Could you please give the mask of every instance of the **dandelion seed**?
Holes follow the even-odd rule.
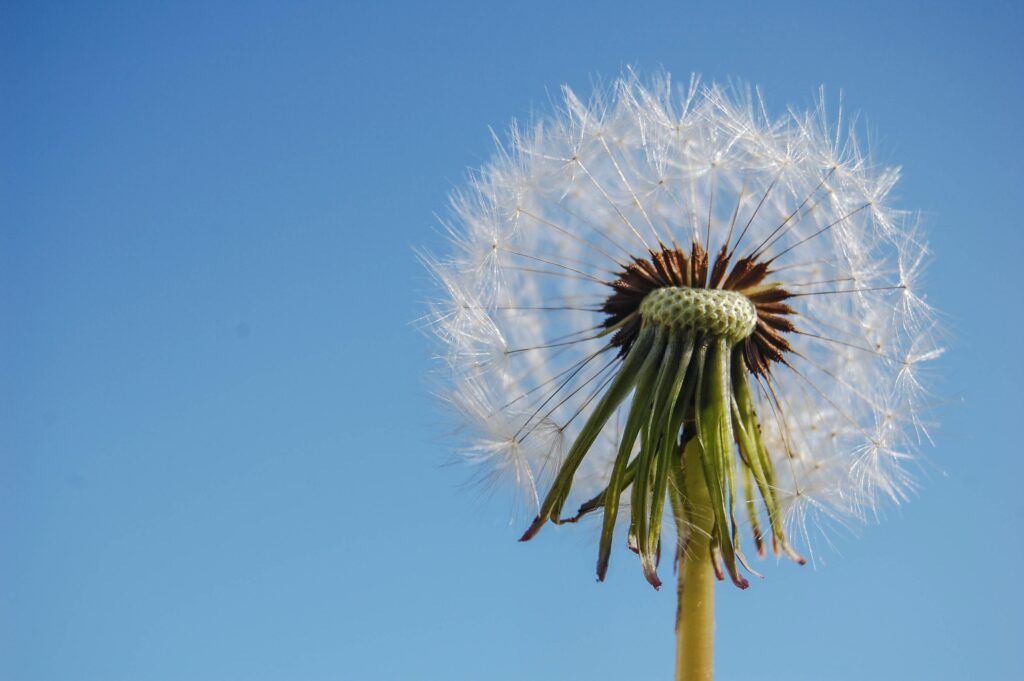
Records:
[[[872,515],[885,498],[902,500],[914,483],[904,470],[922,430],[919,405],[924,389],[914,365],[938,355],[932,312],[917,288],[926,251],[912,217],[886,203],[898,172],[868,165],[851,133],[829,125],[823,98],[816,110],[771,119],[760,96],[695,81],[678,94],[666,75],[645,86],[632,73],[586,104],[566,87],[562,110],[528,130],[516,128],[496,155],[453,200],[455,256],[428,262],[446,292],[429,317],[444,350],[450,402],[461,412],[473,434],[468,456],[514,478],[538,506],[521,540],[531,540],[547,526],[576,522],[593,512],[602,514],[596,573],[605,580],[617,536],[638,556],[642,575],[657,589],[666,515],[675,529],[673,551],[680,574],[678,678],[710,678],[712,585],[717,576],[745,589],[753,572],[744,549],[743,533],[759,556],[770,550],[803,564],[790,536],[809,537],[808,526]]]

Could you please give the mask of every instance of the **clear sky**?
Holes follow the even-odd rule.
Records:
[[[489,130],[542,110],[562,82],[586,92],[594,76],[616,76],[626,65],[759,83],[776,112],[811,103],[819,85],[864,117],[879,161],[904,166],[898,204],[924,211],[935,255],[925,287],[950,331],[948,356],[936,363],[936,447],[925,449],[918,496],[872,525],[817,546],[817,567],[764,564],[766,578],[745,592],[719,588],[719,680],[1024,679],[1022,382],[1021,207],[1024,154],[1024,11],[1019,3],[693,3],[669,2],[3,3],[0,27],[0,681],[465,680],[661,679],[671,676],[674,593],[655,593],[625,561],[600,585],[592,577],[595,536],[565,530],[521,546],[506,495],[466,487],[467,470],[449,465],[444,418],[429,394],[430,345],[412,323],[433,291],[412,249],[444,250],[436,219],[450,190],[493,151]]]

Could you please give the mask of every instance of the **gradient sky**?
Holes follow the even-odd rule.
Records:
[[[1024,144],[1024,11],[1019,3],[704,3],[580,2],[452,3],[32,3],[2,3],[0,38],[0,681],[459,680],[668,679],[672,668],[673,590],[657,593],[621,558],[603,585],[593,580],[594,535],[569,529],[520,546],[506,495],[467,487],[467,470],[448,465],[447,422],[429,394],[430,345],[413,324],[433,290],[412,249],[444,250],[434,215],[444,213],[447,193],[492,154],[491,131],[542,110],[562,82],[587,93],[595,76],[615,77],[626,65],[759,83],[774,111],[810,104],[819,86],[864,117],[877,160],[904,168],[898,205],[923,211],[935,253],[925,290],[944,315],[950,352],[933,366],[937,446],[924,449],[917,499],[885,511],[881,522],[816,545],[817,567],[765,564],[766,579],[745,592],[719,588],[719,680],[1024,679],[1022,371],[1021,220]]]

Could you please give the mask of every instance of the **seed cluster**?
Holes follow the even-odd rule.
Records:
[[[712,261],[703,247],[694,241],[688,254],[677,246],[650,251],[648,258],[634,257],[619,274],[619,278],[610,284],[613,291],[601,308],[608,315],[603,326],[616,330],[610,344],[619,347],[622,358],[627,355],[643,326],[653,321],[668,328],[688,327],[736,343],[742,341],[746,366],[754,375],[765,376],[774,362],[782,362],[791,347],[785,335],[795,330],[791,317],[795,311],[785,303],[792,295],[778,284],[764,281],[771,274],[770,262],[749,255],[733,262],[731,252],[724,246]],[[673,293],[661,293],[663,289],[678,291]],[[750,317],[751,305],[755,317]]]
[[[728,339],[733,345],[748,337],[755,329],[758,317],[754,304],[744,295],[735,291],[715,289],[703,289],[676,287],[666,287],[654,290],[645,297],[639,308],[641,317],[647,322],[674,329],[689,328]]]

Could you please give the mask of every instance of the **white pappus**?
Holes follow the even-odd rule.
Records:
[[[584,102],[567,87],[556,111],[527,127],[513,127],[495,155],[452,199],[449,255],[424,259],[441,287],[426,320],[441,345],[443,395],[465,424],[464,454],[494,475],[507,475],[527,494],[538,516],[526,539],[547,521],[570,522],[587,510],[607,512],[604,502],[586,505],[610,489],[632,513],[628,544],[639,552],[650,581],[659,551],[656,514],[672,515],[663,498],[676,484],[658,473],[659,452],[686,442],[688,427],[707,449],[712,417],[733,453],[705,470],[714,502],[714,475],[722,479],[713,551],[739,586],[746,586],[728,555],[746,565],[734,527],[739,521],[753,530],[759,554],[770,526],[773,546],[798,559],[783,535],[794,523],[805,537],[808,518],[863,518],[888,499],[902,500],[913,483],[906,466],[926,432],[920,415],[925,390],[916,367],[939,354],[933,313],[916,288],[927,252],[913,215],[889,205],[898,170],[873,165],[840,115],[830,122],[823,105],[773,118],[757,92],[697,81],[678,88],[666,74],[644,82],[630,72]],[[624,384],[621,377],[641,345],[655,359],[639,430],[622,440],[644,382],[642,370]],[[652,289],[703,287],[710,293],[669,301],[685,314],[673,332],[671,317],[650,318]],[[742,331],[715,350],[715,316],[728,315],[726,293],[748,307]],[[716,388],[708,382],[714,365],[726,376],[720,411],[700,418]],[[678,421],[662,434],[654,415],[669,422],[678,411]],[[560,510],[581,505],[581,514],[563,518]],[[749,454],[763,450],[764,467]],[[605,399],[619,386],[619,400]]]

